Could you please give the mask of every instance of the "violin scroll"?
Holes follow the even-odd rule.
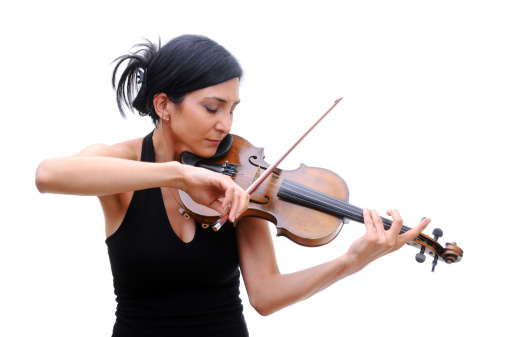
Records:
[[[446,243],[446,247],[443,253],[442,257],[444,261],[448,264],[449,264],[460,261],[462,258],[463,254],[463,250],[459,247],[457,246],[455,242],[451,243]]]
[[[437,242],[439,238],[443,236],[443,231],[438,228],[433,229],[434,240],[424,234],[420,234],[411,244],[416,246],[420,245],[420,252],[416,254],[415,258],[417,262],[422,263],[426,260],[425,252],[426,253],[434,257],[432,264],[432,273],[434,271],[438,261],[441,260],[449,264],[458,262],[462,259],[463,251],[455,242],[451,243],[446,243],[444,248]]]

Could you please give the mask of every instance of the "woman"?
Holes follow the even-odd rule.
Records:
[[[220,142],[230,132],[234,109],[240,103],[239,88],[242,70],[235,58],[216,42],[201,36],[183,35],[158,48],[150,42],[136,46],[138,51],[118,58],[113,75],[113,84],[116,88],[118,105],[123,116],[123,104],[151,117],[156,128],[146,137],[127,141],[112,146],[92,145],[75,156],[49,159],[42,162],[37,169],[36,184],[40,192],[98,196],[105,216],[108,251],[111,263],[117,300],[117,317],[112,336],[248,336],[239,295],[239,278],[241,270],[251,305],[262,315],[267,315],[311,296],[341,279],[358,271],[374,260],[399,248],[417,236],[430,223],[428,218],[411,230],[399,236],[402,220],[396,210],[387,212],[393,219],[393,227],[386,232],[375,210],[364,209],[366,233],[353,243],[346,254],[326,263],[296,273],[283,275],[279,272],[268,224],[264,220],[249,218],[241,219],[236,227],[226,226],[217,232],[204,228],[186,215],[179,199],[178,190],[186,191],[195,201],[228,215],[231,222],[247,209],[249,196],[228,177],[203,169],[185,166],[180,163],[185,150],[207,158],[214,154]],[[116,84],[116,76],[124,62],[128,63]]]

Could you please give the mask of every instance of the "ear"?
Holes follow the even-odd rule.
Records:
[[[175,104],[169,100],[169,99],[165,93],[160,93],[155,96],[153,100],[153,104],[155,111],[160,119],[162,120],[166,120],[170,115],[172,111],[175,107]]]

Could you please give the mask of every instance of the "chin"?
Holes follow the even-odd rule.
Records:
[[[206,158],[212,157],[216,152],[217,150],[217,146],[213,146],[215,147],[205,147],[207,148],[202,147],[198,149],[197,150],[197,151],[193,153],[201,157]]]

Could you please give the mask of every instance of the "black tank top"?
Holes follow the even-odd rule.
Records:
[[[243,308],[239,294],[239,267],[235,231],[232,226],[224,226],[216,233],[210,228],[205,229],[197,222],[195,236],[191,242],[185,243],[173,231],[167,216],[160,188],[153,188],[144,190],[135,191],[122,224],[116,232],[106,239],[113,277],[117,304],[116,321],[113,330],[113,337],[188,336],[249,336],[242,312]],[[142,149],[141,161],[154,162],[155,158],[152,138],[153,132],[144,138]]]

